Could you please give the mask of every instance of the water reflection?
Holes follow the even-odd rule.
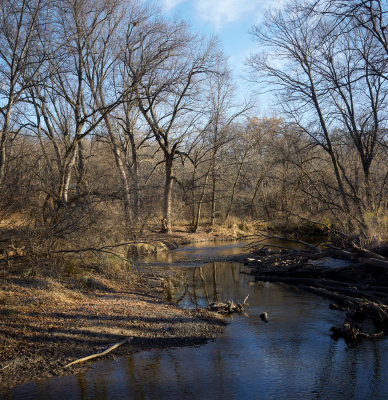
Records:
[[[34,384],[23,385],[9,392],[5,399],[196,399],[344,399],[348,400],[369,399],[383,400],[387,398],[388,384],[385,378],[388,376],[387,341],[366,342],[355,348],[347,348],[343,341],[334,342],[329,335],[329,327],[344,320],[340,312],[329,310],[327,301],[296,288],[268,283],[252,283],[249,275],[241,273],[244,267],[235,263],[212,263],[206,266],[182,269],[186,278],[174,294],[176,300],[185,306],[205,305],[209,302],[231,300],[241,302],[249,292],[249,318],[239,315],[235,316],[222,335],[214,341],[198,348],[157,349],[152,351],[142,352],[112,361],[97,362],[92,369],[78,376],[57,378]],[[262,311],[268,312],[270,323],[264,324],[259,316]]]
[[[217,258],[237,255],[246,253],[246,248],[247,243],[243,242],[229,241],[223,241],[219,242],[199,242],[186,247],[176,249],[170,252],[147,256],[142,258],[140,263],[141,265],[148,264],[155,264],[159,265],[168,264],[179,264],[179,266],[188,266],[201,265],[205,262],[203,261]]]
[[[240,297],[244,287],[249,292],[249,285],[252,284],[250,277],[243,278],[240,273],[249,271],[239,263],[219,262],[214,262],[201,267],[194,267],[189,270],[186,268],[182,268],[183,278],[175,287],[173,291],[169,290],[169,299],[186,307],[203,306],[219,301],[232,300],[236,302],[242,302],[246,295],[241,299]],[[242,288],[244,280],[246,281]]]

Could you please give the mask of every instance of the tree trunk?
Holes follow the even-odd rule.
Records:
[[[108,116],[106,115],[104,118],[105,125],[108,131],[112,147],[112,150],[117,168],[118,169],[121,183],[121,189],[123,197],[124,203],[124,211],[125,223],[126,227],[129,227],[131,223],[130,212],[130,191],[128,182],[128,178],[125,167],[123,161],[119,143],[114,133]]]
[[[86,179],[85,155],[84,153],[85,151],[82,140],[78,143],[77,150],[78,159],[77,162],[77,196],[83,196],[85,193],[87,188]]]
[[[133,196],[134,203],[133,206],[133,217],[134,221],[139,222],[140,218],[140,199],[139,176],[139,170],[138,155],[134,135],[127,130],[127,134],[129,138],[131,146],[132,166]]]
[[[1,134],[0,141],[0,188],[2,185],[5,177],[6,167],[6,146],[9,128],[9,122],[11,117],[12,99],[10,99],[5,117]]]
[[[173,173],[173,158],[171,154],[167,154],[165,161],[165,182],[163,202],[163,218],[162,231],[166,233],[171,233],[171,199],[172,195]]]
[[[212,184],[211,203],[211,214],[210,225],[213,226],[214,226],[215,222],[216,204],[216,179],[215,162],[212,162]]]
[[[227,210],[225,214],[224,221],[225,222],[229,216],[230,212],[232,208],[233,203],[236,189],[238,181],[240,177],[242,169],[246,156],[248,152],[249,148],[248,147],[244,153],[242,161],[240,163],[238,172],[235,180],[233,186],[230,201]]]
[[[204,183],[203,184],[201,194],[199,199],[198,200],[197,210],[196,215],[194,227],[194,232],[196,232],[198,228],[200,222],[201,212],[202,205],[205,193],[205,191],[208,179],[210,172],[210,170],[208,170],[206,174]]]
[[[311,86],[311,95],[320,123],[325,139],[326,143],[323,147],[328,153],[331,159],[332,164],[341,197],[345,212],[349,215],[350,209],[348,202],[347,196],[340,173],[340,170],[338,162],[331,140],[328,128],[327,127],[326,122],[321,109],[317,94],[316,94],[314,82],[311,73],[310,66],[308,66],[309,70],[309,78]],[[347,222],[351,225],[351,221]]]
[[[261,176],[260,176],[256,182],[255,189],[250,202],[250,213],[252,218],[254,219],[257,217],[256,208],[254,205],[254,202],[255,200],[261,184],[263,183],[264,179],[264,174]]]
[[[196,231],[197,227],[195,226],[196,222],[196,200],[195,191],[196,173],[197,165],[194,165],[194,168],[192,176],[192,197],[191,195],[192,201],[192,207],[191,211],[192,217],[191,224],[193,227],[194,232]]]
[[[69,200],[69,189],[71,180],[72,170],[75,163],[76,153],[73,147],[69,152],[63,163],[61,175],[61,178],[59,190],[59,199],[62,205],[67,205]]]
[[[2,185],[4,180],[5,174],[6,154],[6,145],[7,131],[5,127],[3,127],[3,129],[1,133],[0,142],[0,188]],[[5,123],[4,126],[6,125]]]

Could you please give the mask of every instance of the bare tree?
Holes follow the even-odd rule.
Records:
[[[46,157],[47,163],[55,179],[46,190],[48,200],[53,203],[54,209],[58,210],[78,201],[85,195],[84,190],[85,161],[83,143],[84,138],[95,132],[105,116],[120,104],[123,94],[115,97],[105,104],[96,103],[93,93],[97,90],[93,85],[103,85],[102,80],[111,66],[108,59],[105,64],[93,64],[91,60],[96,61],[95,55],[101,48],[101,43],[112,38],[111,27],[117,25],[116,15],[119,11],[120,2],[91,1],[59,0],[51,3],[52,24],[55,28],[51,38],[50,46],[56,46],[54,56],[49,58],[46,68],[45,84],[33,88],[30,92],[31,101],[35,110],[35,123],[38,136],[46,139],[41,141],[42,147],[46,147],[49,142],[55,154],[55,163]],[[76,170],[77,174],[72,197],[70,191],[73,175]],[[97,67],[102,74],[99,80],[93,80]],[[52,49],[48,48],[48,53],[53,53]],[[98,60],[103,61],[102,55]]]
[[[352,225],[355,221],[362,227],[363,214],[370,204],[370,194],[369,169],[378,150],[378,144],[386,124],[386,92],[385,83],[380,74],[371,73],[370,60],[373,55],[373,45],[369,35],[365,31],[356,28],[344,32],[342,25],[323,15],[318,18],[303,4],[290,6],[282,13],[267,15],[265,28],[254,27],[252,33],[263,46],[268,46],[270,52],[265,56],[257,55],[251,58],[249,63],[263,81],[276,86],[279,90],[281,104],[287,115],[329,155],[337,184],[333,194],[340,194],[341,204],[338,210],[344,213],[348,222]],[[340,149],[344,141],[355,148],[358,153],[365,181],[363,194],[354,184],[345,166],[344,159],[340,158]],[[353,205],[358,212],[354,212]]]
[[[139,113],[134,94],[134,87],[137,81],[126,74],[125,59],[122,55],[126,50],[126,42],[138,43],[142,38],[140,31],[136,28],[140,23],[144,24],[152,15],[146,8],[124,3],[124,7],[119,7],[115,18],[110,18],[104,30],[100,30],[98,41],[88,43],[89,48],[86,73],[92,95],[103,119],[108,134],[117,168],[119,173],[124,206],[124,212],[127,229],[131,224],[131,208],[133,208],[134,221],[138,221],[139,217],[138,145],[135,140],[135,128]],[[120,104],[115,112],[106,112],[110,104]],[[134,202],[131,206],[131,191],[132,187]],[[122,40],[123,35],[127,40]]]
[[[1,120],[0,145],[0,188],[2,188],[7,166],[7,145],[12,137],[16,135],[21,124],[16,124],[12,117],[15,105],[24,100],[27,90],[36,84],[37,76],[43,61],[43,54],[39,47],[39,30],[44,29],[42,21],[42,15],[47,7],[46,1],[40,0],[11,0],[1,2],[0,17],[0,115]]]
[[[379,45],[380,48],[387,56],[388,52],[388,44],[387,27],[388,9],[387,2],[383,0],[316,0],[306,6],[310,12],[319,15],[328,15],[334,17],[335,21],[335,25],[341,25],[347,32],[355,28],[360,28],[370,33],[371,35]]]
[[[227,144],[233,140],[233,135],[230,129],[235,120],[247,113],[251,106],[248,101],[244,104],[236,104],[235,99],[236,95],[236,91],[231,79],[231,73],[227,68],[225,60],[219,67],[219,71],[209,83],[208,89],[209,117],[210,122],[207,137],[211,150],[210,170],[211,180],[211,214],[210,221],[211,225],[215,225],[217,194],[217,180],[218,158],[220,150]],[[230,210],[226,212],[229,214]]]
[[[202,114],[201,91],[202,85],[207,75],[215,70],[218,59],[215,42],[205,43],[201,40],[189,34],[186,27],[183,23],[169,24],[163,21],[152,22],[151,29],[143,26],[141,42],[137,44],[127,43],[127,65],[128,75],[137,82],[136,91],[138,106],[153,135],[164,155],[165,179],[163,201],[163,230],[171,232],[171,198],[174,175],[174,159],[182,153],[181,147],[185,140],[196,131],[196,123]]]

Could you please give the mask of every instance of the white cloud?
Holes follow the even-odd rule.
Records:
[[[201,19],[211,22],[217,29],[221,29],[222,26],[228,23],[237,21],[250,12],[254,12],[257,7],[257,2],[250,0],[198,0],[194,2],[194,6],[198,13]]]
[[[264,17],[265,12],[270,11],[279,11],[283,9],[290,1],[291,0],[263,0],[262,7],[259,13],[258,14],[257,23],[261,22],[263,17]]]
[[[163,8],[168,13],[183,3],[190,3],[198,18],[204,21],[209,22],[218,30],[220,30],[229,23],[237,22],[245,18],[245,17],[255,15],[257,21],[260,21],[265,11],[272,9],[281,9],[290,0],[160,0]]]
[[[186,1],[187,0],[162,0],[162,6],[167,12],[173,9],[180,4]]]
[[[279,10],[285,7],[287,3],[290,3],[290,0],[264,0],[263,4],[266,9],[275,9]]]
[[[225,25],[229,23],[241,20],[247,16],[256,15],[258,20],[260,20],[265,11],[272,9],[281,10],[289,0],[191,0],[192,3],[200,18],[211,23],[219,30]],[[167,1],[180,1],[178,0],[164,0]]]

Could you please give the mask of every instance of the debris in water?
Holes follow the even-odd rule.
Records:
[[[260,314],[260,318],[263,319],[261,320],[267,323],[269,322],[268,319],[268,313],[266,312],[264,312]]]

